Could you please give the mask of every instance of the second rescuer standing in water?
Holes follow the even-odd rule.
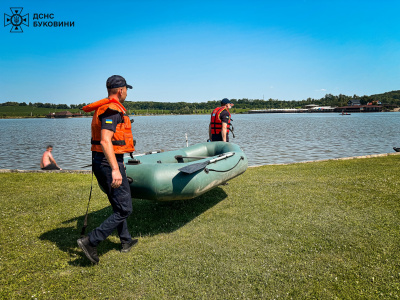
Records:
[[[132,212],[132,204],[130,188],[126,174],[123,159],[124,153],[131,153],[135,150],[129,117],[125,114],[126,110],[122,104],[125,100],[127,96],[127,89],[133,87],[127,84],[124,78],[118,75],[114,75],[107,79],[106,85],[108,92],[108,98],[103,99],[83,107],[85,112],[95,111],[92,121],[91,127],[92,137],[91,143],[92,157],[92,169],[96,177],[99,184],[103,189],[107,195],[114,212],[98,227],[91,232],[85,237],[77,240],[78,244],[90,261],[96,264],[100,261],[97,254],[97,245],[104,240],[116,229],[118,233],[122,246],[121,252],[128,252],[139,241],[132,238],[128,230],[127,219]]]
[[[229,99],[225,98],[221,100],[221,107],[217,107],[211,114],[211,121],[209,127],[209,139],[212,141],[220,141],[229,142],[229,131],[232,131],[233,135],[233,127],[231,123],[232,119],[229,109],[234,105]]]

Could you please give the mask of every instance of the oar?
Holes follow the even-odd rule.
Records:
[[[223,154],[213,159],[198,163],[188,165],[179,169],[179,171],[180,171],[187,174],[191,174],[203,169],[207,167],[206,166],[217,161],[227,158],[234,155],[236,153],[231,152],[229,153]]]
[[[155,150],[157,151],[152,151],[140,154],[134,155],[133,155],[134,157],[147,155],[152,154],[154,154],[164,152],[164,150]],[[86,168],[92,166],[92,164],[88,164],[90,165],[83,166],[80,168]]]
[[[133,155],[133,157],[143,156],[147,155],[161,153],[165,151],[162,149],[161,150],[151,151],[145,153],[137,154]]]

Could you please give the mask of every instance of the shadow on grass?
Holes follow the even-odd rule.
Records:
[[[169,233],[175,231],[206,211],[214,206],[227,197],[225,191],[218,187],[194,199],[182,201],[162,202],[157,202],[133,199],[133,212],[128,220],[129,231],[133,237],[144,236],[153,236],[162,233]],[[41,240],[47,240],[56,244],[58,248],[70,254],[72,256],[79,256],[76,260],[70,262],[71,265],[90,266],[91,264],[84,255],[82,251],[78,248],[76,240],[80,237],[81,229],[83,225],[85,214],[65,221],[61,224],[68,224],[76,222],[76,226],[61,227],[44,233],[40,237]],[[85,233],[88,233],[102,223],[113,212],[110,206],[97,211],[88,213],[88,226]],[[120,244],[107,239],[98,245],[98,251],[99,257],[111,250],[120,249]],[[117,236],[116,230],[113,235]]]

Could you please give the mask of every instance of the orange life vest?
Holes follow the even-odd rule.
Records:
[[[123,119],[122,123],[117,124],[116,131],[112,137],[112,141],[113,147],[115,154],[131,153],[135,150],[133,137],[131,127],[131,122],[128,116],[129,115],[125,115],[126,110],[122,104],[118,100],[105,98],[85,106],[82,109],[86,112],[90,112],[95,110],[92,121],[91,126],[91,150],[97,152],[103,152],[100,142],[101,138],[101,122],[99,116],[103,114],[107,109],[118,111],[121,115]]]
[[[222,129],[222,120],[220,119],[220,115],[222,111],[226,110],[227,111],[229,115],[229,119],[227,125],[227,134],[229,133],[229,129],[231,126],[231,115],[227,107],[223,106],[222,107],[218,107],[215,109],[214,110],[211,115],[211,134],[220,134]]]

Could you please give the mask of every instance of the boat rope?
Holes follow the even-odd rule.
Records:
[[[91,198],[92,193],[93,181],[93,171],[92,169],[92,174],[91,187],[89,197],[87,208],[82,229],[81,232],[81,237],[83,237],[85,236],[85,232],[87,227],[88,213],[89,206]]]
[[[236,167],[240,162],[240,161],[244,159],[244,158],[245,157],[241,156],[236,164],[231,168],[227,170],[220,170],[210,169],[206,168],[204,169],[207,174],[209,171],[220,172],[226,172],[230,171]]]

